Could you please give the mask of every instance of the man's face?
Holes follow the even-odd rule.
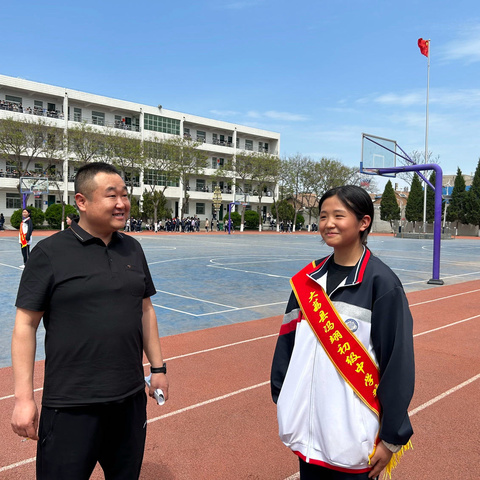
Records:
[[[130,203],[128,198],[126,185],[120,175],[101,172],[94,177],[94,190],[87,196],[82,196],[83,200],[79,206],[90,231],[88,232],[94,235],[110,234],[124,227],[130,211]]]

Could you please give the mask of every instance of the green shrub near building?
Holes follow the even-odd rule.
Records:
[[[45,218],[50,228],[55,229],[60,229],[62,220],[62,204],[51,204],[47,209],[45,213]],[[65,205],[65,217],[69,214],[79,215],[77,211],[72,205]]]
[[[40,208],[36,208],[32,206],[28,207],[31,211],[31,217],[34,229],[41,228],[45,220],[45,216],[43,212]],[[17,210],[12,214],[10,219],[10,223],[14,228],[18,229],[20,226],[22,220],[22,216],[23,208]]]

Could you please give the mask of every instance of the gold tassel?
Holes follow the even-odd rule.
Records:
[[[398,452],[393,454],[389,462],[386,466],[383,473],[383,480],[392,479],[392,472],[398,464],[400,460],[403,456],[405,452],[414,448],[410,440],[409,442],[401,448]]]

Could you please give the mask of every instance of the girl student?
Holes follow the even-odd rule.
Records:
[[[360,187],[347,185],[328,190],[319,202],[320,215],[319,230],[324,242],[334,250],[331,254],[306,266],[291,279],[292,290],[275,349],[271,373],[271,393],[277,408],[280,439],[299,457],[301,480],[364,480],[378,477],[383,469],[389,475],[403,452],[411,447],[410,438],[413,432],[407,411],[414,389],[413,321],[402,285],[396,275],[365,246],[374,216],[373,204],[367,192]]]

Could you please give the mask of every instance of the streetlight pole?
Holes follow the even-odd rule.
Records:
[[[213,204],[217,219],[217,231],[218,229],[219,215],[218,215],[222,202],[222,197],[220,187],[217,185],[214,190],[213,195]]]

